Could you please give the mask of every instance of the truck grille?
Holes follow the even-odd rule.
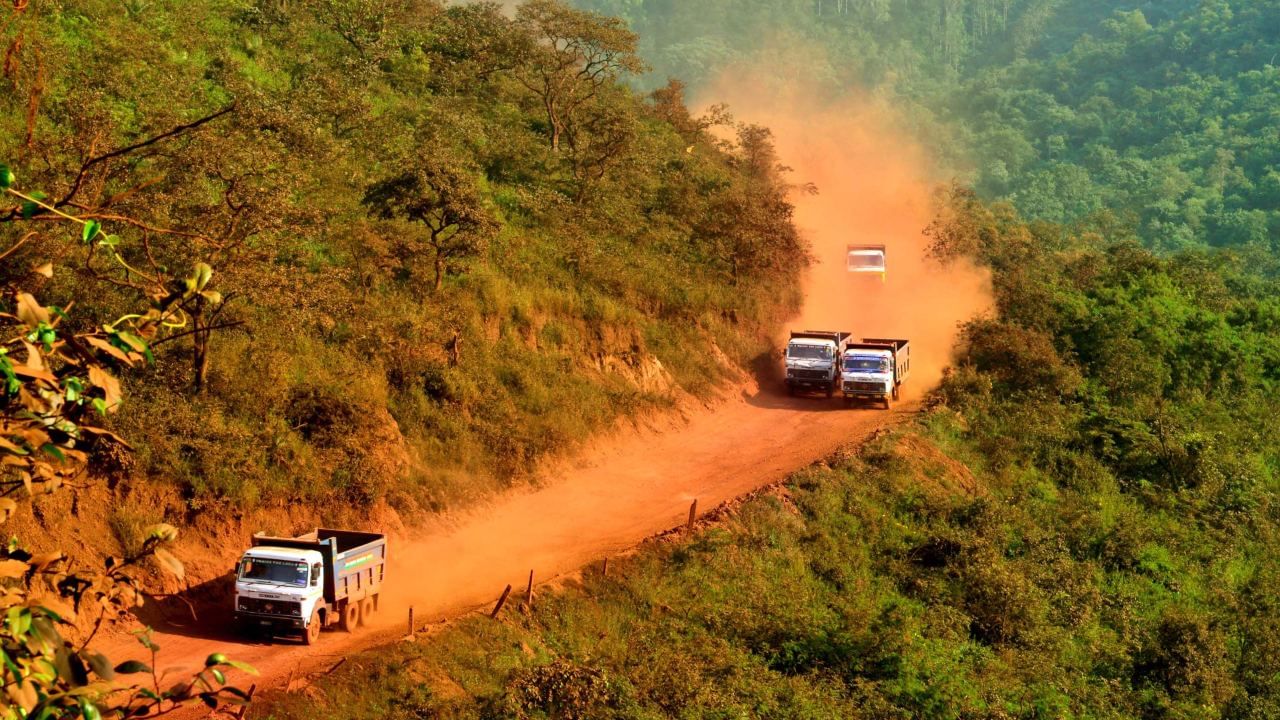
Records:
[[[825,380],[828,376],[828,371],[811,369],[797,369],[793,371],[793,376],[798,379],[809,380]]]
[[[238,610],[255,614],[289,616],[301,616],[301,603],[291,601],[267,600],[256,598],[243,598],[238,599]]]
[[[857,381],[844,382],[844,390],[852,392],[860,392],[883,393],[885,388],[881,383]]]

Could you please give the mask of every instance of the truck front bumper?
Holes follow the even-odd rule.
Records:
[[[865,382],[850,381],[842,383],[841,390],[845,398],[853,399],[883,399],[890,396],[891,392],[883,386]]]
[[[305,631],[306,623],[305,619],[297,616],[286,616],[236,611],[235,616],[237,622],[247,626],[254,626],[279,632],[290,631]]]

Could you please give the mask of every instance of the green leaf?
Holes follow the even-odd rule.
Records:
[[[193,265],[193,271],[194,289],[201,290],[208,284],[212,276],[212,268],[206,263],[200,262]]]
[[[227,660],[224,664],[228,666],[257,677],[260,673],[256,668],[249,664],[241,661],[231,660]]]
[[[95,220],[89,220],[84,225],[82,232],[82,240],[87,243],[92,241],[100,232],[101,226],[99,222]]]
[[[226,681],[224,674],[218,668],[212,668],[211,673],[219,685],[225,685]]]
[[[162,548],[157,548],[154,552],[155,557],[165,569],[180,579],[184,577],[185,573],[185,569],[180,561],[166,550]]]
[[[164,542],[170,542],[177,538],[178,532],[176,528],[166,523],[158,523],[147,528],[145,532],[148,539],[155,539]]]
[[[88,662],[94,673],[103,679],[109,681],[114,679],[115,675],[114,670],[106,656],[99,653],[92,653],[88,655]]]
[[[205,665],[207,667],[213,667],[221,664],[225,664],[228,660],[227,656],[222,653],[213,653],[206,658]]]
[[[96,705],[82,696],[79,701],[84,720],[102,720],[102,716]]]
[[[0,163],[0,190],[9,189],[16,181],[16,177],[12,170],[6,165]]]
[[[65,391],[65,397],[68,402],[75,403],[80,400],[84,392],[84,385],[80,378],[70,376],[63,379],[63,384]]]
[[[145,663],[135,660],[128,660],[117,665],[114,669],[117,674],[128,674],[147,673],[151,672],[151,667]]]
[[[44,208],[36,202],[32,201],[27,201],[22,204],[21,214],[24,219],[29,219],[40,213],[44,212]],[[46,194],[40,191],[35,191],[27,194],[34,200],[42,200],[46,198]]]
[[[121,239],[118,235],[108,234],[103,237],[98,243],[100,247],[115,248],[120,244]]]

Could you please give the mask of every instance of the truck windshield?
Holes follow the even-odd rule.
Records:
[[[879,253],[849,253],[848,258],[848,268],[853,271],[862,270],[870,270],[883,271],[885,267],[884,255]]]
[[[852,372],[871,372],[886,373],[890,370],[888,361],[881,358],[866,358],[850,357],[845,359],[845,370]]]
[[[803,359],[829,359],[831,356],[831,350],[828,346],[806,345],[789,345],[788,350],[788,356],[792,358]]]
[[[308,570],[306,564],[292,561],[257,558],[245,558],[241,565],[240,579],[301,587],[306,587],[308,579]]]

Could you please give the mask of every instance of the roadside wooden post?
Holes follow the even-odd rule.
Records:
[[[512,587],[509,583],[505,588],[490,615],[490,619],[495,619],[504,605],[512,589]]]
[[[690,507],[689,512],[686,529],[688,532],[692,532],[697,513],[697,499],[694,499]]]
[[[250,707],[249,702],[251,702],[256,690],[256,683],[251,685],[248,691],[247,691],[245,699],[247,702],[239,708],[235,716],[237,720],[243,720]]]
[[[609,558],[606,556],[603,561],[602,566],[602,577],[607,577],[608,570]]]
[[[534,591],[533,586],[534,572],[531,568],[529,575],[529,578],[526,593],[526,607],[530,612],[533,610],[534,600]]]
[[[414,616],[414,609],[411,605],[408,610],[408,638],[413,639],[415,635]]]

